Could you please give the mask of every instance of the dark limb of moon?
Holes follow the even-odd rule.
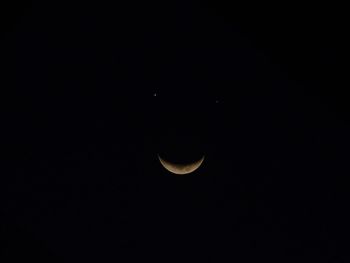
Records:
[[[163,159],[158,155],[160,162],[165,169],[172,173],[182,175],[191,173],[198,169],[204,160],[204,156],[199,160],[193,163],[187,164],[175,164],[170,162]]]

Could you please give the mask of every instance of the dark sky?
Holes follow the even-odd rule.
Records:
[[[38,262],[73,262],[91,260],[103,262],[139,262],[143,261],[170,262],[345,262],[346,212],[348,188],[346,183],[349,139],[349,98],[343,90],[347,85],[344,70],[341,66],[343,29],[342,14],[333,12],[333,7],[268,6],[230,5],[219,1],[211,2],[189,1],[116,4],[65,2],[54,3],[35,1],[25,5],[9,3],[5,12],[5,90],[2,146],[6,171],[1,176],[1,259],[19,261],[34,259]],[[169,173],[159,164],[157,154],[178,162],[192,161],[205,154],[205,161],[198,170],[186,176],[176,176]]]

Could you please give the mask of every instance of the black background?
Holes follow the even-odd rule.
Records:
[[[264,260],[275,262],[346,262],[346,211],[348,196],[347,175],[349,120],[348,96],[344,90],[348,85],[342,63],[345,28],[341,9],[330,6],[278,5],[228,4],[224,2],[176,1],[108,4],[97,2],[67,2],[51,3],[36,1],[24,4],[17,2],[4,6],[4,75],[2,131],[3,171],[1,179],[1,258],[6,262],[33,259],[40,262],[112,261],[137,262],[149,260],[163,262],[252,262]],[[172,161],[188,162],[206,155],[204,163],[197,171],[187,176],[172,176],[159,164],[157,153]]]

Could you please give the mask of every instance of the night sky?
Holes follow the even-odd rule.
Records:
[[[33,259],[37,262],[255,262],[348,262],[346,241],[348,198],[349,97],[344,90],[348,85],[342,65],[343,50],[340,46],[344,34],[342,14],[333,12],[332,6],[257,6],[228,4],[222,1],[173,1],[112,4],[108,3],[32,1],[25,4],[15,3],[5,6],[4,42],[5,82],[1,105],[3,109],[1,146],[3,153],[3,171],[0,176],[1,231],[0,258],[3,262],[22,262]],[[189,163],[206,156],[203,163],[193,174],[175,175],[162,168],[157,154],[172,162]]]

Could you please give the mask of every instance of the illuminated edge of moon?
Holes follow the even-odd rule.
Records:
[[[168,171],[174,174],[181,175],[188,174],[193,172],[199,168],[203,162],[205,157],[203,154],[203,157],[201,159],[195,162],[188,164],[175,164],[170,162],[163,159],[158,155],[159,160],[163,167]]]

